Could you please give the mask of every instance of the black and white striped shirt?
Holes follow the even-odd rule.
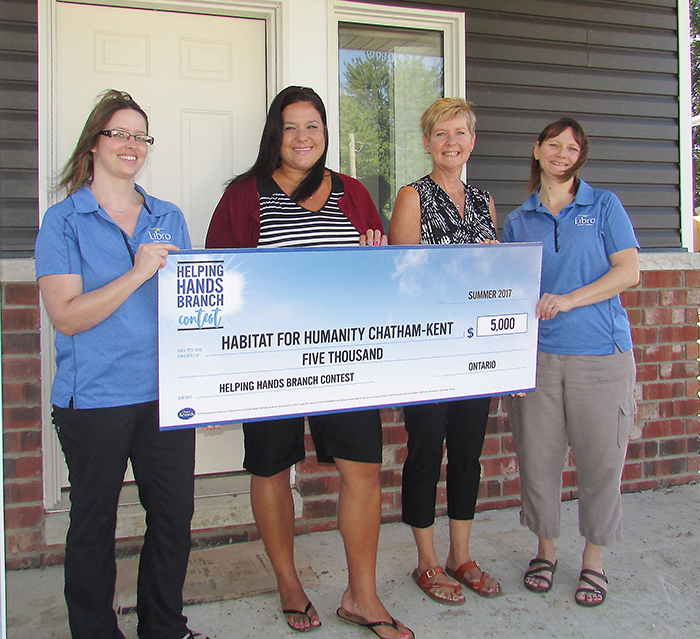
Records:
[[[258,247],[288,247],[292,248],[319,247],[358,246],[360,234],[339,208],[338,202],[344,193],[343,183],[336,174],[331,173],[332,182],[330,195],[319,211],[311,211],[302,207],[285,194],[272,178],[257,181],[260,205],[260,235]]]

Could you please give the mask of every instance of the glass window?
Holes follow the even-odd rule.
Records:
[[[443,32],[339,22],[339,61],[340,171],[361,180],[373,198],[387,228],[396,193],[400,187],[427,174],[431,168],[430,158],[424,149],[420,127],[420,116],[431,103],[444,95]]]

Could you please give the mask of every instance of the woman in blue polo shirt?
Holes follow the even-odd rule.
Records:
[[[123,639],[113,606],[116,573],[115,540],[117,505],[127,463],[130,458],[148,526],[141,552],[137,591],[138,637],[146,639],[187,639],[197,636],[186,627],[187,618],[182,614],[182,591],[190,549],[190,521],[193,513],[194,430],[158,432],[157,328],[157,271],[164,266],[169,252],[191,247],[184,217],[176,205],[151,197],[134,182],[152,143],[146,114],[128,94],[113,90],[104,92],[87,120],[76,147],[60,178],[69,196],[46,212],[37,238],[35,255],[38,284],[48,314],[56,328],[56,373],[52,390],[53,418],[69,470],[71,509],[65,556],[65,594],[72,637],[83,639]]]
[[[580,606],[598,606],[605,601],[608,581],[603,570],[603,548],[621,538],[620,480],[634,414],[635,369],[629,321],[618,294],[639,281],[638,244],[630,221],[619,199],[611,192],[593,188],[577,177],[588,156],[588,138],[579,123],[568,117],[548,125],[540,134],[534,149],[527,201],[507,217],[502,237],[505,242],[543,242],[541,296],[535,311],[540,321],[536,391],[527,395],[509,398],[509,411],[521,476],[521,522],[538,535],[538,552],[525,573],[524,586],[540,594],[551,589],[558,560],[556,540],[560,532],[561,479],[569,442],[575,459],[578,476],[579,529],[586,542],[575,600]]]

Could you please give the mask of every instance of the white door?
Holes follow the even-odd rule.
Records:
[[[150,117],[150,133],[156,139],[137,181],[152,195],[176,203],[185,213],[195,249],[203,247],[208,222],[228,180],[253,165],[266,113],[266,55],[265,20],[61,3],[56,4],[57,23],[55,93],[53,124],[59,168],[63,166],[71,153],[97,95],[108,87],[129,92]],[[218,430],[197,432],[197,474],[229,472],[242,469],[243,446],[240,424]]]

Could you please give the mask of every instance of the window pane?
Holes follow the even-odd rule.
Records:
[[[430,172],[431,162],[423,146],[420,128],[420,116],[431,103],[443,96],[443,38],[441,32],[339,23],[340,140],[341,172],[359,178],[370,192],[388,230],[388,221],[398,188]]]

